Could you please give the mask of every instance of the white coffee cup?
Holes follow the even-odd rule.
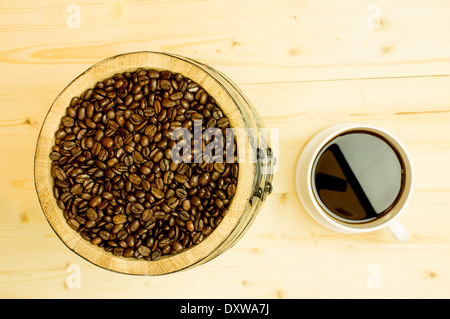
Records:
[[[410,158],[406,150],[396,137],[380,128],[362,124],[345,123],[329,127],[315,135],[307,144],[302,151],[298,161],[296,172],[296,187],[299,198],[303,206],[312,218],[323,226],[336,232],[352,234],[374,231],[384,227],[387,227],[398,241],[402,242],[407,240],[410,237],[408,232],[398,219],[400,215],[404,210],[411,195],[413,183],[413,171]],[[314,192],[312,183],[313,167],[317,157],[323,148],[333,139],[341,135],[353,131],[360,131],[374,134],[380,136],[385,140],[395,149],[403,164],[404,173],[403,190],[398,199],[388,212],[384,214],[372,221],[361,223],[350,223],[337,219],[327,212],[319,202]]]

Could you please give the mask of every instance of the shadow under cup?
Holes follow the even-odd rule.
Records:
[[[411,191],[412,179],[412,171],[410,162],[403,146],[391,134],[374,127],[344,124],[329,128],[321,132],[311,139],[304,149],[299,160],[297,170],[297,190],[301,201],[308,213],[317,221],[327,227],[340,232],[353,233],[374,230],[387,225],[397,239],[405,237],[406,229],[399,230],[400,226],[396,218],[405,205]],[[398,235],[401,230],[404,235]],[[395,221],[398,227],[394,228]]]

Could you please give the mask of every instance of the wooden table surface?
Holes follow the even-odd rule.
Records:
[[[450,52],[450,3],[446,0],[314,1],[300,0],[196,1],[192,0],[114,1],[62,1],[0,0],[0,153],[0,237],[0,297],[7,298],[390,298],[450,298]],[[188,271],[157,277],[128,276],[111,272],[90,264],[66,248],[50,227],[40,207],[34,186],[33,164],[36,141],[45,116],[53,100],[68,83],[94,63],[116,54],[141,50],[167,51],[197,59],[223,72],[237,84],[253,103],[268,128],[279,128],[279,168],[274,177],[274,188],[249,231],[233,248],[206,264]],[[302,148],[313,135],[325,127],[342,122],[357,122],[379,126],[395,134],[408,149],[414,165],[415,185],[411,200],[401,219],[412,235],[409,241],[399,244],[386,229],[360,235],[347,235],[335,233],[320,226],[309,217],[297,198],[294,181],[295,165]]]

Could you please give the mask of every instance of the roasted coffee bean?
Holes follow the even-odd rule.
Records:
[[[142,245],[140,245],[137,249],[138,253],[142,255],[143,256],[149,256],[151,252],[150,248],[146,246]]]
[[[185,199],[182,203],[182,206],[183,210],[188,211],[191,209],[191,203],[189,199]]]
[[[179,242],[177,241],[172,244],[172,248],[177,252],[181,252],[184,248],[182,244]]]
[[[98,217],[98,215],[95,209],[90,207],[86,211],[86,217],[90,220],[96,220]]]
[[[103,240],[99,237],[96,237],[92,239],[91,242],[93,245],[99,245],[102,241]]]
[[[100,204],[102,200],[101,196],[96,196],[94,197],[90,200],[89,205],[90,207],[94,208],[100,205]]]
[[[203,240],[204,236],[201,232],[198,232],[193,235],[192,239],[194,243],[194,244],[198,244]]]
[[[153,251],[151,255],[151,260],[155,261],[160,259],[162,255],[161,251],[159,250],[155,250],[157,251]]]
[[[174,178],[178,183],[183,184],[188,181],[188,177],[186,175],[180,174],[175,174]]]
[[[123,256],[126,257],[133,257],[134,255],[134,249],[132,248],[126,248],[124,251]]]
[[[154,197],[155,196],[157,199],[161,199],[164,198],[164,192],[159,189],[155,187],[151,188],[151,195],[152,193]]]
[[[127,222],[127,216],[123,214],[118,214],[113,217],[113,222],[116,224],[123,224]]]
[[[131,211],[136,214],[142,214],[144,210],[144,206],[140,203],[136,202],[131,205]]]
[[[210,178],[210,174],[206,172],[205,172],[201,174],[198,180],[198,183],[202,186],[204,186],[209,182]]]
[[[226,138],[220,134],[230,127],[230,122],[212,97],[198,84],[180,74],[163,71],[139,69],[133,72],[125,72],[100,81],[96,85],[71,99],[55,133],[55,144],[48,155],[52,163],[50,174],[54,181],[52,192],[69,226],[83,238],[115,255],[130,258],[143,258],[148,261],[157,260],[163,256],[175,254],[200,243],[211,234],[223,218],[237,189],[238,164],[225,162],[217,152],[209,155],[200,153],[216,138]],[[185,128],[192,136],[200,130],[212,129],[216,136],[203,140],[200,145],[195,139],[190,153],[183,154],[183,161],[172,160],[178,147],[186,146],[187,142],[178,140],[173,133],[177,128]]]
[[[137,174],[131,174],[129,177],[130,182],[136,185],[137,185],[141,184],[142,180]]]
[[[227,189],[227,195],[231,197],[232,196],[235,194],[236,190],[236,185],[232,184],[228,186]]]
[[[164,219],[166,217],[166,213],[163,211],[155,211],[153,215],[156,219]]]
[[[153,216],[153,211],[150,209],[148,208],[144,210],[142,215],[141,218],[144,221],[149,221]]]
[[[175,192],[176,192],[176,196],[182,199],[186,198],[187,196],[187,191],[185,189],[181,188],[177,188]]]
[[[112,138],[108,137],[103,137],[101,140],[102,145],[107,148],[112,148],[114,144],[114,142]]]
[[[176,197],[172,197],[168,199],[167,200],[167,207],[168,205],[171,209],[175,209],[178,206],[179,202],[179,201]]]
[[[132,235],[128,235],[125,240],[128,247],[135,247],[135,237]]]
[[[140,225],[140,221],[138,219],[134,219],[131,223],[129,229],[129,231],[133,233],[137,231],[139,229]]]
[[[80,184],[75,184],[75,185],[71,187],[70,191],[74,196],[79,195],[83,192],[83,186]]]
[[[68,116],[64,116],[61,121],[61,124],[66,127],[73,127],[75,123],[74,119],[72,117]]]
[[[185,225],[187,230],[190,232],[193,232],[195,230],[194,227],[194,222],[193,224],[192,220],[188,220]]]
[[[197,175],[192,175],[190,179],[189,180],[189,185],[192,187],[196,187],[198,186],[198,182],[199,176]]]
[[[57,179],[61,181],[66,179],[67,177],[66,173],[62,168],[58,167],[56,167],[54,171],[54,174],[51,174]]]
[[[213,230],[211,226],[207,225],[209,226],[204,227],[201,232],[204,236],[208,236],[212,231]]]
[[[108,231],[104,230],[100,231],[99,234],[100,238],[106,241],[108,241],[110,239],[111,235]]]
[[[225,171],[226,165],[223,163],[222,163],[217,162],[213,164],[214,170],[219,173],[221,174],[222,173]]]
[[[180,211],[179,214],[180,219],[184,220],[182,221],[187,221],[189,218],[190,217],[188,212],[186,211]]]
[[[75,219],[68,219],[67,222],[70,227],[75,230],[79,230],[78,229],[80,225]]]

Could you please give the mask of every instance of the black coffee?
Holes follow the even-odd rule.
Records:
[[[401,158],[396,150],[382,136],[364,131],[351,131],[336,137],[323,147],[316,159],[313,167],[312,180],[313,191],[318,202],[327,213],[338,220],[349,223],[362,223],[371,221],[382,216],[392,208],[400,197],[404,183],[404,167]]]

